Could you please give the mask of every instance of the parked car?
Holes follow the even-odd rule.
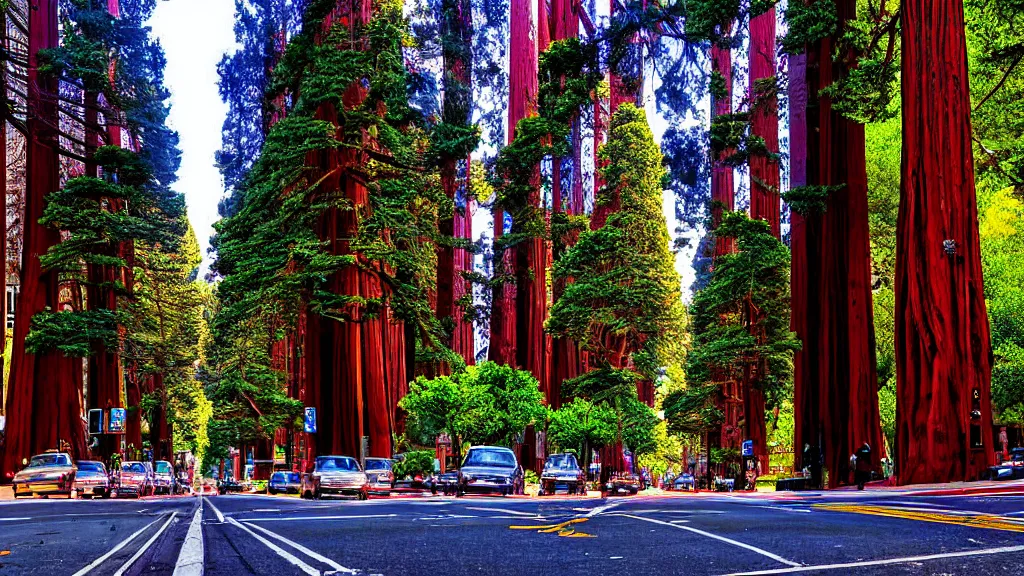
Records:
[[[625,494],[636,495],[640,490],[640,479],[638,475],[626,472],[612,474],[608,481],[604,487],[604,491],[609,495]]]
[[[582,490],[585,494],[586,488],[586,481],[584,472],[580,467],[575,456],[571,454],[555,454],[547,457],[540,478],[540,488],[539,495],[552,495],[559,489],[565,489],[568,494],[577,494]]]
[[[365,472],[369,485],[369,489],[371,493],[389,495],[394,486],[395,478],[393,471],[393,463],[390,459],[384,458],[365,458]]]
[[[685,491],[683,490],[692,491],[695,487],[695,480],[692,474],[684,473],[675,478],[672,485],[672,490]]]
[[[353,458],[345,456],[322,456],[316,458],[313,472],[303,476],[302,480],[301,495],[305,498],[311,498],[318,499],[326,494],[333,494],[355,496],[362,500],[367,500],[369,491],[369,483],[365,474],[357,461]]]
[[[245,486],[232,477],[229,476],[222,479],[217,482],[217,492],[222,495],[232,492],[244,492]]]
[[[986,475],[988,479],[995,480],[1005,480],[1024,479],[1024,448],[1016,448],[1010,451],[1010,459],[1000,464],[988,468]]]
[[[70,455],[62,452],[49,451],[42,454],[33,456],[27,461],[22,462],[27,466],[16,474],[13,480],[13,487],[14,497],[40,495],[46,496],[57,494],[67,495],[69,499],[73,497],[74,484],[77,470]]]
[[[460,480],[460,475],[458,470],[450,470],[443,473],[433,475],[430,479],[430,490],[433,495],[440,493],[446,496],[452,496],[457,494]]]
[[[154,493],[161,494],[171,494],[179,492],[173,467],[170,462],[162,460],[156,462],[154,466],[154,478],[153,482],[154,488]]]
[[[273,495],[280,493],[291,493],[298,494],[301,487],[301,478],[299,474],[294,472],[285,472],[275,472],[271,477],[268,484],[268,493]]]
[[[133,495],[137,498],[148,494],[150,485],[150,480],[148,471],[146,467],[142,462],[136,461],[129,461],[121,463],[121,467],[116,476],[115,490],[118,496],[129,495]]]
[[[110,489],[111,485],[109,476],[104,464],[97,461],[79,461],[76,463],[77,471],[74,483],[74,487],[77,495],[81,498],[99,496],[105,498],[110,497]]]
[[[522,494],[524,486],[524,474],[514,453],[509,448],[489,446],[476,446],[469,449],[459,472],[459,481],[457,491],[458,496],[470,493],[496,493],[504,496],[510,494]]]

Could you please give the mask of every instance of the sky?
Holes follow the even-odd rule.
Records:
[[[179,133],[182,158],[178,182],[172,187],[185,196],[190,219],[201,245],[204,258],[199,277],[205,276],[211,260],[207,251],[213,223],[218,219],[217,205],[223,194],[223,183],[219,172],[214,164],[214,153],[220,148],[222,124],[228,108],[218,95],[216,66],[223,54],[236,49],[233,30],[234,18],[234,0],[165,0],[158,2],[150,23],[166,54],[165,83],[171,92],[169,125]]]

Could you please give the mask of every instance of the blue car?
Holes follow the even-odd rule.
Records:
[[[294,472],[277,472],[272,475],[268,485],[268,493],[273,495],[281,493],[290,494],[298,494],[301,486],[301,478],[299,474]]]

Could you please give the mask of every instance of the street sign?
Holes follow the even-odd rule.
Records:
[[[126,414],[126,410],[123,408],[111,408],[109,412],[109,418],[107,424],[107,433],[114,434],[124,434],[125,430]]]
[[[317,433],[316,407],[305,407],[304,424],[304,432],[309,433]]]
[[[747,457],[754,455],[753,444],[753,440],[745,440],[742,444],[742,456]]]
[[[97,435],[104,433],[103,409],[90,409],[88,412],[88,427],[90,435]]]

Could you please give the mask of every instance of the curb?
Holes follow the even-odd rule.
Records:
[[[959,496],[982,495],[1024,495],[1024,485],[1017,484],[1006,486],[983,486],[948,489],[942,489],[918,491],[903,494],[906,496]]]

